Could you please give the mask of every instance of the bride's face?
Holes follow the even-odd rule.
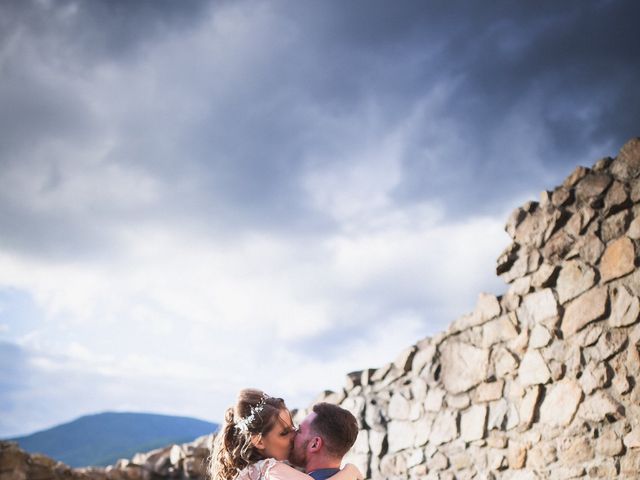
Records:
[[[288,460],[292,446],[295,432],[289,410],[283,409],[279,411],[279,416],[274,425],[269,432],[262,436],[258,448],[265,458],[274,458],[277,460]]]

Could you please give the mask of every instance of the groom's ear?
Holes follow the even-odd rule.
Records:
[[[251,435],[250,439],[251,443],[256,449],[260,450],[264,450],[265,448],[264,442],[261,434],[255,434]]]
[[[309,443],[309,447],[311,451],[315,453],[319,451],[324,445],[324,441],[323,441],[322,437],[318,436],[314,436]]]

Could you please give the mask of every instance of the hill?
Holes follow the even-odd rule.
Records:
[[[174,443],[184,443],[203,435],[210,434],[218,428],[217,424],[191,418],[142,413],[126,413],[107,412],[81,417],[73,421],[23,437],[10,439],[19,443],[20,447],[29,452],[42,453],[73,467],[90,466],[103,466],[115,463],[120,458],[131,458],[136,452],[146,451]]]

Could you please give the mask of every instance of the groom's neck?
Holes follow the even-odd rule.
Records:
[[[329,457],[324,455],[316,455],[307,458],[307,464],[305,467],[305,471],[308,473],[316,470],[330,468],[340,468],[341,464],[341,459],[333,457]]]

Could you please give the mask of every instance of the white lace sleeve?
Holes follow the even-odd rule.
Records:
[[[248,466],[241,470],[235,480],[269,480],[269,473],[272,467],[280,462],[272,458],[268,458],[257,462]]]
[[[273,467],[279,463],[281,463],[272,458],[271,458],[264,460],[263,473],[262,478],[266,480],[270,480],[270,471]]]

